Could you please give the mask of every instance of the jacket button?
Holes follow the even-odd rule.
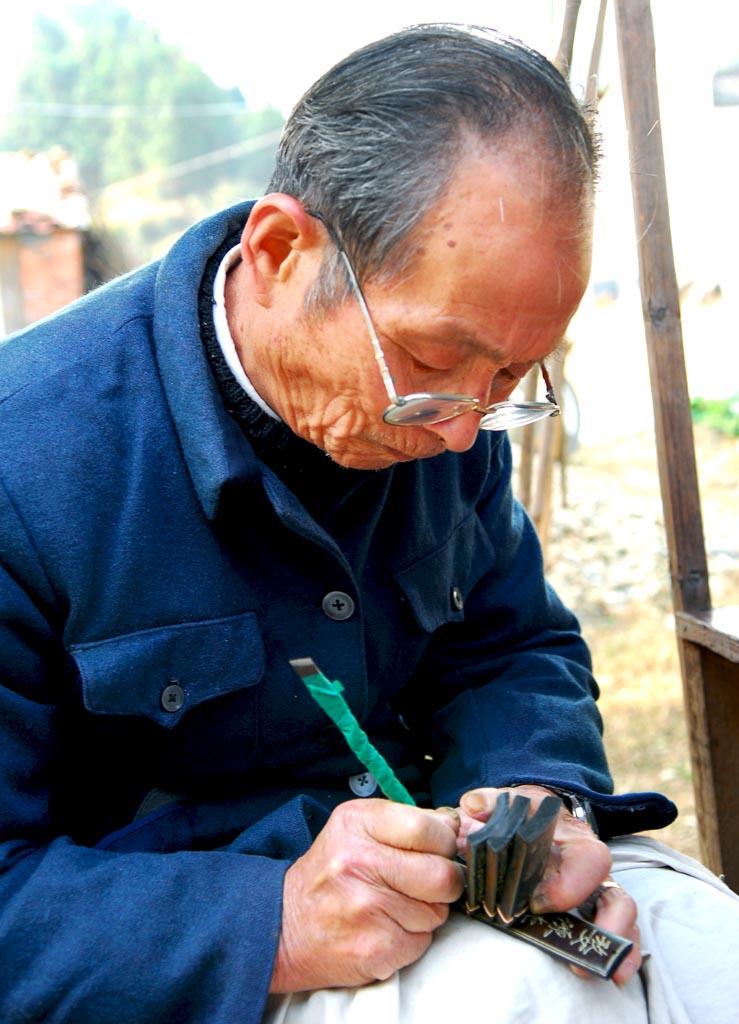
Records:
[[[464,606],[464,599],[461,590],[455,585],[451,590],[451,599],[453,607],[458,611],[462,611]]]
[[[332,619],[338,621],[346,620],[352,616],[355,609],[355,605],[351,596],[344,592],[338,591],[333,591],[326,594],[322,601],[322,609],[327,616]]]
[[[348,779],[349,787],[353,794],[359,797],[368,797],[373,795],[376,791],[378,787],[377,781],[372,773],[367,771],[351,776]]]
[[[183,689],[176,681],[172,681],[162,691],[160,699],[162,707],[167,711],[173,713],[178,711],[183,707],[185,695]]]

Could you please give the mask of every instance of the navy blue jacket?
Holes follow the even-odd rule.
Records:
[[[421,802],[453,805],[468,787],[535,781],[570,788],[593,798],[604,836],[661,826],[673,818],[673,805],[655,793],[612,797],[588,655],[575,619],[544,582],[539,546],[530,522],[510,493],[510,449],[505,435],[483,433],[473,449],[352,477],[334,535],[321,528],[279,478],[258,459],[242,431],[226,413],[199,336],[197,294],[206,259],[249,215],[247,203],[194,226],[163,260],[119,280],[0,346],[0,1021],[17,1022],[244,1024],[261,1018],[280,926],[282,874],[309,845],[338,801],[354,798],[350,782],[363,771],[287,663],[310,655],[330,678],[341,680],[355,714]],[[353,599],[354,611],[339,619],[324,597],[336,591]]]

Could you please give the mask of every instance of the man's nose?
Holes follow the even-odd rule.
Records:
[[[426,428],[441,438],[449,451],[461,452],[469,450],[475,442],[480,428],[481,416],[475,412],[466,412],[448,420],[430,425]]]

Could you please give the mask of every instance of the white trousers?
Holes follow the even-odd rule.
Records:
[[[437,932],[430,948],[419,961],[400,971],[387,980],[353,989],[331,989],[270,998],[263,1024],[443,1024],[466,1019],[495,1024],[739,1024],[739,897],[699,863],[647,837],[629,837],[612,841],[613,875],[638,901],[642,948],[649,953],[641,972],[622,988],[607,980],[576,978],[565,964],[529,945],[455,912]]]

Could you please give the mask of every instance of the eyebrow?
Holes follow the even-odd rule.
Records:
[[[440,345],[445,344],[453,344],[463,350],[500,362],[501,368],[521,360],[506,360],[502,351],[479,337],[464,330],[450,330],[441,328],[436,324],[430,328],[424,328],[423,333],[419,333],[411,322],[408,326],[408,333],[412,338]],[[550,352],[540,360],[526,360],[533,366],[561,355],[566,351],[566,339],[564,335],[556,343]]]
[[[410,325],[410,333],[421,341],[425,340],[437,344],[452,344],[468,351],[493,359],[502,359],[502,352],[479,338],[467,332],[455,330],[450,332],[448,328],[444,328],[443,335],[439,327],[426,328],[421,335],[413,329],[413,325]]]
[[[454,337],[463,345],[471,351],[487,356],[494,359],[499,358],[503,363],[503,357],[500,351],[490,347],[472,335],[463,333]],[[567,349],[566,337],[562,336],[556,343],[550,352],[540,360],[512,360],[512,363],[521,362],[531,362],[533,366],[564,354]]]

